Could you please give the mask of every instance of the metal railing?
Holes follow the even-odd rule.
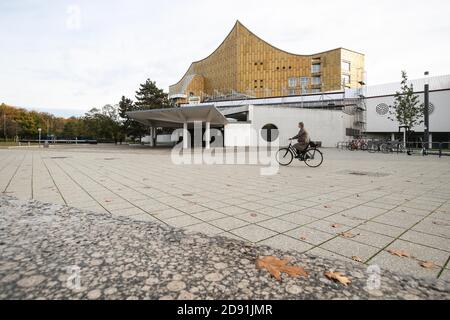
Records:
[[[424,155],[438,155],[439,157],[446,156],[450,156],[450,142],[434,142],[424,143],[420,141],[409,141],[404,144],[403,141],[397,140],[364,139],[355,139],[357,140],[342,141],[337,143],[336,148],[343,150],[349,150],[353,151],[358,150],[367,151],[371,153],[381,152],[382,153],[406,153],[409,155],[417,154]]]
[[[47,141],[50,144],[97,144],[97,140],[79,139],[57,139],[59,140],[49,139],[34,140],[32,139],[22,139],[17,142],[20,144],[43,144]]]
[[[406,152],[410,155],[416,154],[425,156],[428,155],[437,155],[440,157],[446,156],[450,156],[450,142],[435,142],[423,143],[419,141],[412,142],[406,142]]]

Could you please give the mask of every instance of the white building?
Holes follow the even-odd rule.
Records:
[[[367,112],[367,121],[366,134],[368,137],[381,138],[391,138],[395,135],[398,139],[399,125],[396,121],[391,121],[388,117],[388,112],[389,106],[393,104],[395,92],[400,90],[400,84],[396,83],[388,84],[367,87],[365,94],[365,101]],[[450,75],[445,76],[433,77],[428,79],[430,88],[429,101],[430,101],[429,116],[429,121],[430,141],[439,142],[450,142]],[[411,80],[415,92],[420,96],[420,103],[424,103],[424,91],[425,79]],[[409,139],[417,139],[423,136],[424,126],[420,125],[412,129],[417,133]]]
[[[389,106],[393,104],[395,94],[400,88],[400,83],[365,87],[358,89],[346,89],[345,91],[273,98],[219,101],[185,106],[179,108],[129,112],[130,117],[152,127],[183,128],[184,132],[193,131],[193,123],[202,123],[204,136],[204,146],[209,148],[210,134],[210,127],[221,130],[225,147],[242,146],[256,146],[256,140],[251,138],[251,133],[256,131],[266,140],[278,139],[281,145],[287,144],[289,138],[297,134],[299,121],[303,121],[313,141],[320,142],[323,147],[335,147],[338,142],[351,140],[358,137],[394,139],[399,132],[399,124],[387,118]],[[428,78],[430,86],[430,138],[434,141],[450,141],[450,75]],[[423,101],[424,78],[411,81],[416,92]],[[417,138],[423,135],[423,125],[414,129]],[[264,129],[273,129],[272,134],[268,136]],[[184,147],[188,147],[189,143],[185,141]]]

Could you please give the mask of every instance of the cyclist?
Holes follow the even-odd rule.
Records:
[[[297,143],[292,146],[298,151],[297,154],[296,158],[298,158],[302,159],[304,154],[310,143],[310,138],[308,132],[305,130],[303,121],[302,123],[301,121],[298,125],[298,126],[300,130],[298,134],[290,139],[288,140],[293,140],[297,139]]]

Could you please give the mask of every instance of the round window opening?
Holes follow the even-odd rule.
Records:
[[[389,110],[389,106],[387,104],[383,103],[382,103],[378,105],[377,104],[376,110],[377,114],[381,115],[382,116],[386,115],[387,114]]]
[[[434,113],[435,109],[435,108],[434,104],[430,102],[429,105],[428,110],[428,114],[430,115]]]
[[[279,135],[279,131],[277,127],[275,125],[271,124],[266,124],[266,125],[262,127],[261,134],[262,138],[266,141],[268,142],[272,142],[276,140],[277,139]]]

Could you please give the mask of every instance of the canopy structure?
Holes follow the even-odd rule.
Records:
[[[212,125],[219,125],[221,126],[227,124],[227,120],[223,114],[213,105],[192,106],[175,108],[159,109],[136,111],[127,112],[127,115],[131,118],[146,125],[157,127],[178,128],[183,127],[184,123],[192,123],[197,121],[202,122],[209,123]]]
[[[210,126],[222,126],[228,123],[228,122],[224,115],[212,104],[202,105],[185,107],[147,110],[135,111],[127,112],[127,115],[132,119],[149,126],[152,127],[151,132],[152,138],[156,140],[156,128],[160,127],[169,128],[183,128],[183,138],[188,136],[187,132],[189,124],[196,122],[204,122],[206,130],[205,134],[206,148],[209,148],[210,136]],[[183,145],[186,149],[188,147],[188,143],[187,139],[183,139]]]

